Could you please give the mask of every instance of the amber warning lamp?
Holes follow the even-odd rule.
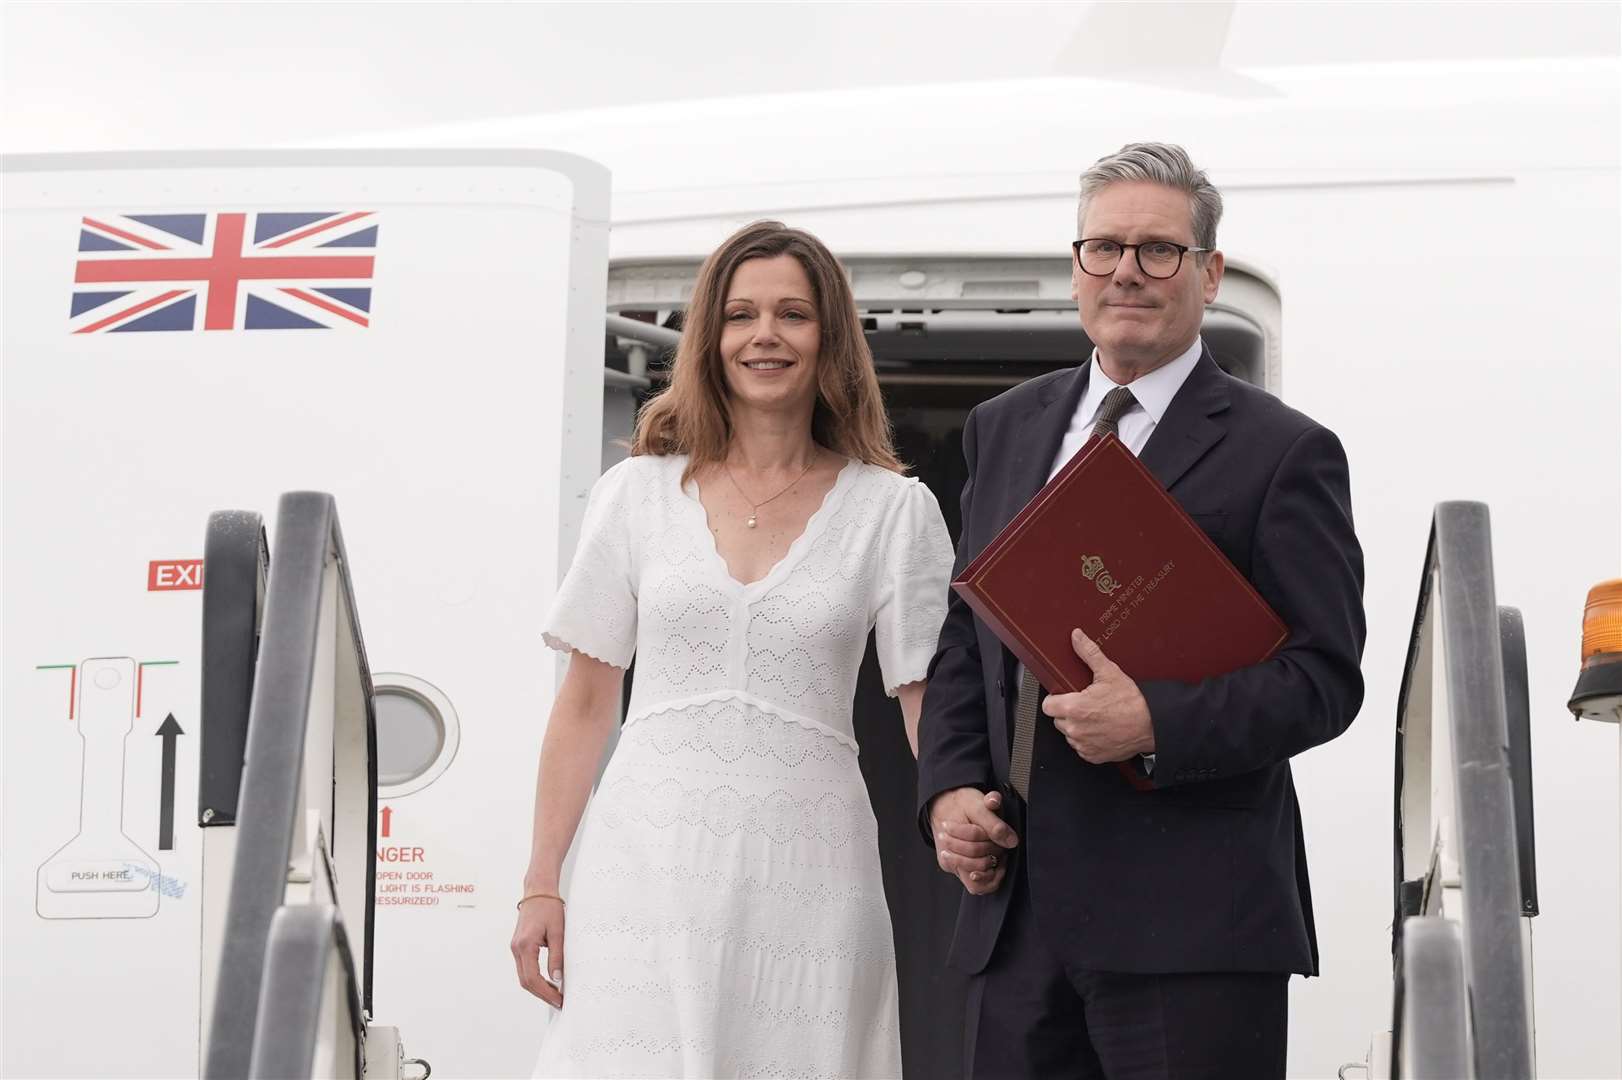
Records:
[[[1582,627],[1581,670],[1568,707],[1577,719],[1593,719],[1622,724],[1622,578],[1598,584],[1589,590]]]

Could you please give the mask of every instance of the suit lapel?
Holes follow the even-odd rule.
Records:
[[[1072,372],[1045,385],[1027,410],[1015,418],[1016,444],[1007,472],[998,530],[1012,520],[1044,484],[1087,385],[1090,372],[1090,361],[1077,366]],[[1009,693],[1013,694],[1015,658],[1004,646],[1001,652],[1003,673]]]
[[[1001,521],[1004,525],[1017,514],[1046,482],[1053,463],[1088,382],[1091,362],[1080,365],[1064,377],[1055,380],[1043,387],[1032,407],[1017,420],[1019,433],[1016,452],[1010,464]]]
[[[1217,418],[1229,408],[1229,392],[1225,377],[1206,348],[1155,428],[1138,458],[1168,490],[1201,458],[1226,435],[1226,424]]]

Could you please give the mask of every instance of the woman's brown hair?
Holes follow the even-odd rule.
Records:
[[[636,422],[631,451],[633,455],[689,454],[683,484],[700,467],[722,461],[732,433],[728,387],[719,348],[727,289],[738,266],[746,260],[791,255],[799,261],[811,282],[821,333],[817,373],[818,390],[812,418],[812,437],[817,443],[849,458],[901,472],[872,359],[843,269],[824,245],[809,233],[767,219],[750,224],[730,236],[702,265],[685,318],[668,388],[643,407]]]

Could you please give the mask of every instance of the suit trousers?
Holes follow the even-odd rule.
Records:
[[[1003,887],[1016,890],[987,967],[969,980],[965,1032],[965,1076],[977,1080],[1264,1080],[1284,1077],[1287,1045],[1287,973],[1210,973],[1144,974],[1075,970],[1064,965],[1042,937],[1062,929],[1036,926],[1022,859],[1017,856]]]

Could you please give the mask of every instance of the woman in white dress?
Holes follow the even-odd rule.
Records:
[[[544,627],[547,644],[571,654],[541,751],[533,844],[513,947],[522,986],[556,1007],[535,1072],[538,1077],[898,1077],[901,1071],[892,931],[882,888],[875,823],[856,757],[851,714],[856,676],[872,629],[887,690],[899,699],[913,748],[925,677],[944,614],[953,551],[934,496],[897,463],[871,359],[843,270],[817,239],[774,222],[758,222],[730,237],[700,270],[668,391],[642,409],[630,458],[609,470],[593,489],[576,555]],[[634,654],[637,666],[625,729],[586,816],[565,908],[558,877],[616,713],[622,677]]]

